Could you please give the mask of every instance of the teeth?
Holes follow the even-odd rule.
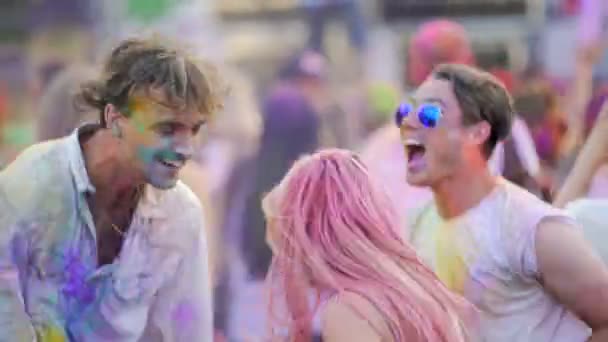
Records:
[[[403,144],[406,146],[423,146],[423,144],[416,140],[412,139],[407,139],[403,141]]]

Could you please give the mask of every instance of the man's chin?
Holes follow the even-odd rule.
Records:
[[[177,183],[177,179],[167,179],[169,180],[155,181],[149,181],[148,184],[149,184],[153,187],[160,190],[169,190],[175,187]]]
[[[409,173],[407,174],[406,179],[407,183],[411,186],[420,187],[428,187],[431,185],[429,179],[421,172],[422,173],[417,173],[413,174]]]

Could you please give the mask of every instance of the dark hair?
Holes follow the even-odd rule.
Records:
[[[485,121],[490,125],[491,129],[490,135],[484,144],[483,149],[484,155],[489,158],[498,142],[503,140],[509,135],[514,117],[513,103],[510,95],[500,81],[490,74],[470,66],[455,64],[442,64],[433,69],[433,77],[451,82],[455,96],[459,104],[463,117],[463,124],[470,125]]]
[[[105,65],[101,79],[84,84],[78,96],[79,102],[99,110],[100,114],[100,122],[105,128],[104,110],[107,104],[113,104],[128,117],[128,104],[130,95],[135,91],[142,90],[158,89],[163,91],[168,106],[178,109],[194,109],[208,116],[221,107],[221,98],[217,92],[217,86],[214,82],[215,70],[208,65],[197,63],[193,60],[176,49],[170,48],[162,44],[155,39],[145,40],[131,39],[122,42],[112,51]]]

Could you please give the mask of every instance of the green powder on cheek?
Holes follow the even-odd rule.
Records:
[[[159,156],[160,158],[164,160],[173,161],[178,161],[181,159],[176,152],[172,151],[168,149],[163,149],[159,151],[158,150]]]
[[[137,154],[140,160],[147,164],[152,163],[156,158],[161,159],[169,161],[178,161],[182,159],[177,153],[171,150],[167,147],[163,148],[154,148],[142,146],[139,146],[137,150]]]
[[[155,156],[158,152],[158,150],[156,149],[143,146],[139,146],[137,149],[137,155],[141,161],[142,160],[145,164],[147,164],[151,163],[154,159]]]
[[[146,129],[145,125],[141,122],[138,120],[134,122],[135,128],[138,133],[145,133]]]

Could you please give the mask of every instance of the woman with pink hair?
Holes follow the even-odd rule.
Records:
[[[466,318],[475,318],[474,309],[465,301],[445,288],[431,270],[422,264],[412,247],[400,237],[395,211],[388,197],[370,176],[366,168],[356,155],[347,151],[334,149],[322,151],[299,159],[281,182],[263,200],[262,204],[267,221],[267,241],[273,250],[274,256],[267,279],[270,293],[271,340],[286,340],[296,342],[311,341],[313,319],[321,317],[322,335],[325,342],[342,341],[409,341],[458,342],[471,340],[470,332],[465,326]],[[314,300],[314,305],[310,304],[311,293]]]

